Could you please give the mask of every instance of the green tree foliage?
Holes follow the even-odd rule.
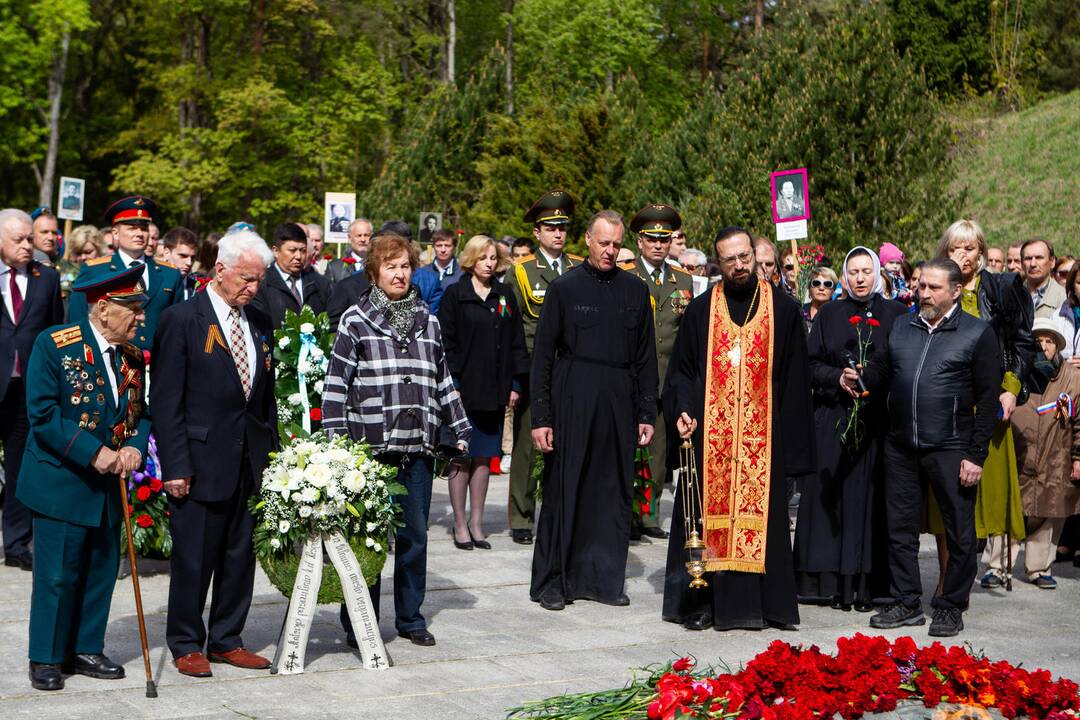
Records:
[[[986,0],[888,0],[893,12],[896,48],[925,72],[927,82],[931,88],[946,96],[960,96],[972,91],[977,92],[988,90],[992,84],[992,69],[990,53],[990,2]]]
[[[657,142],[635,150],[633,164],[640,168],[627,173],[629,194],[636,205],[650,200],[671,202],[684,211],[689,237],[704,245],[720,225],[744,224],[763,235],[772,235],[768,174],[776,169],[808,167],[810,176],[811,240],[828,245],[834,252],[858,243],[873,245],[892,240],[907,250],[926,251],[956,206],[948,191],[951,169],[948,155],[949,133],[912,62],[899,57],[893,48],[888,16],[879,4],[847,8],[822,23],[794,5],[782,5],[776,14],[783,19],[775,30],[760,37],[724,94],[708,93]]]

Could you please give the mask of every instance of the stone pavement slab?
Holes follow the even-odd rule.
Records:
[[[633,676],[631,669],[689,654],[708,664],[722,661],[733,667],[753,657],[776,638],[834,649],[836,637],[869,631],[867,614],[804,606],[798,632],[692,632],[659,620],[666,542],[633,543],[626,573],[631,606],[618,609],[580,600],[561,612],[546,612],[527,599],[532,548],[511,543],[505,521],[506,475],[492,478],[486,524],[494,550],[458,551],[451,543],[452,517],[444,483],[436,482],[431,518],[428,589],[424,611],[439,644],[432,648],[419,648],[395,637],[389,596],[383,599],[382,635],[397,666],[384,672],[362,670],[357,653],[345,646],[336,607],[320,606],[311,635],[306,673],[296,676],[276,676],[215,664],[213,679],[181,677],[173,668],[164,647],[165,612],[169,578],[163,563],[143,562],[140,573],[158,698],[147,700],[130,579],[117,581],[105,652],[126,666],[128,678],[111,682],[71,676],[64,691],[43,694],[29,687],[26,659],[30,574],[0,567],[0,718],[341,718],[407,716],[458,718],[501,718],[510,706],[567,692],[584,692],[620,686]],[[1058,565],[1059,590],[1042,591],[1023,581],[1014,581],[1014,592],[974,590],[965,632],[957,639],[992,656],[1080,680],[1080,572],[1070,565]],[[287,603],[259,571],[245,638],[248,648],[272,656]],[[926,537],[920,558],[927,587],[937,578],[932,541]],[[929,642],[925,627],[907,630],[918,642]],[[665,496],[663,517],[670,517],[670,495]],[[389,562],[383,587],[392,588]]]

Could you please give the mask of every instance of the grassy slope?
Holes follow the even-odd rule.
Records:
[[[976,121],[962,121],[969,139],[958,159],[956,189],[967,192],[964,204],[964,216],[977,219],[983,226],[992,245],[1005,246],[1014,241],[1036,236],[1044,237],[1054,242],[1059,255],[1080,253],[1080,90],[1042,102],[1024,111]]]

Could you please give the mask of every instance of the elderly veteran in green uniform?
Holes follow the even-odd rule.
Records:
[[[144,352],[151,349],[158,318],[165,308],[184,299],[183,278],[179,270],[169,263],[145,256],[150,234],[150,225],[158,219],[159,207],[152,199],[136,194],[116,201],[104,212],[104,222],[110,226],[116,250],[112,255],[87,261],[81,268],[76,284],[87,271],[97,273],[99,268],[106,267],[111,273],[138,263],[142,269],[141,279],[148,298],[144,307],[145,319],[138,324],[132,343]],[[69,320],[76,322],[87,318],[87,301],[78,293],[72,295],[69,307]]]
[[[683,313],[693,297],[692,275],[666,261],[674,232],[681,228],[681,217],[672,207],[660,204],[650,204],[639,210],[630,223],[630,231],[636,234],[640,254],[636,261],[619,265],[622,269],[636,275],[647,284],[650,294],[654,313],[656,351],[660,384],[662,388],[670,357]],[[648,513],[639,517],[639,508],[635,507],[630,539],[639,539],[641,534],[654,538],[666,538],[667,534],[659,525],[660,494],[668,472],[666,427],[658,401],[655,431],[649,450],[652,490]]]
[[[523,220],[533,224],[533,234],[538,244],[537,252],[521,259],[515,265],[512,278],[507,280],[515,295],[523,320],[527,350],[531,358],[537,325],[548,286],[557,277],[582,262],[582,258],[563,252],[575,205],[572,197],[563,190],[552,190],[541,196],[525,214]],[[532,472],[535,459],[535,451],[531,435],[531,415],[526,384],[521,390],[523,396],[515,408],[514,419],[514,441],[510,473],[509,515],[512,541],[521,544],[531,544],[533,540],[536,482]]]
[[[146,452],[150,423],[143,413],[144,354],[130,343],[144,317],[143,305],[148,298],[141,283],[142,266],[114,270],[101,266],[86,269],[72,288],[88,303],[89,316],[80,322],[46,329],[36,339],[26,372],[27,408],[30,429],[17,486],[17,498],[33,512],[34,551],[33,582],[29,628],[29,676],[34,689],[58,690],[64,687],[63,672],[103,679],[124,678],[124,668],[103,655],[105,633],[119,560],[122,514],[118,475],[139,469]]]

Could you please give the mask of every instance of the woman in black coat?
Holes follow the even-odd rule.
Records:
[[[456,464],[449,478],[449,490],[454,516],[454,545],[461,550],[491,549],[482,529],[482,519],[488,484],[490,458],[501,455],[501,436],[506,406],[514,407],[520,396],[521,385],[528,373],[529,360],[526,349],[522,319],[511,289],[494,278],[510,265],[505,249],[488,236],[473,236],[466,245],[458,262],[465,275],[445,290],[438,313],[447,361],[474,431],[465,462]],[[469,495],[471,499],[468,517],[464,506]]]
[[[846,296],[822,306],[816,315],[808,341],[818,455],[818,473],[803,478],[794,546],[797,586],[800,603],[827,604],[841,610],[870,610],[873,597],[883,597],[888,590],[883,507],[877,496],[880,448],[889,422],[885,403],[888,381],[888,334],[896,317],[906,317],[906,307],[881,295],[882,282],[878,257],[865,247],[856,247],[849,252],[840,273]],[[861,369],[861,379],[870,395],[859,398],[858,374],[848,365],[853,359]]]

